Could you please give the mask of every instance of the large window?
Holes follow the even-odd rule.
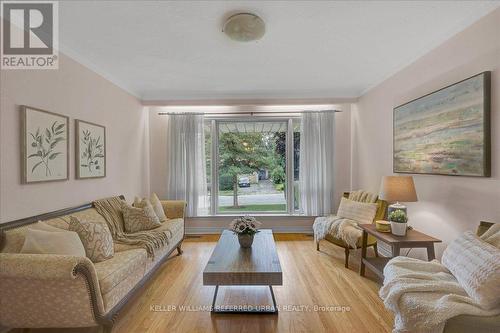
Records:
[[[206,120],[205,133],[208,190],[211,204],[209,210],[210,214],[251,214],[256,213],[279,214],[293,213],[298,210],[299,195],[298,191],[300,144],[300,121],[290,118],[252,120],[254,119],[214,119]]]

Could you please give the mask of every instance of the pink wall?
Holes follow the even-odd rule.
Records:
[[[60,53],[59,70],[2,70],[0,76],[0,93],[1,97],[0,110],[0,222],[5,222],[15,219],[85,203],[95,199],[123,193],[129,200],[135,195],[149,192],[148,128],[149,124],[147,112],[144,112],[139,100],[92,71]],[[21,185],[20,148],[20,128],[19,105],[26,105],[70,116],[70,176],[68,181]],[[107,152],[107,176],[101,179],[89,180],[76,180],[74,168],[74,118],[92,122],[106,126]]]
[[[368,92],[362,96],[353,111],[353,187],[378,191],[381,176],[392,174],[392,115],[394,107],[448,85],[484,71],[492,71],[492,107],[491,111],[492,147],[492,178],[453,177],[449,176],[414,175],[419,202],[408,204],[411,225],[444,241],[438,248],[439,256],[447,243],[465,230],[474,230],[480,220],[500,221],[500,37],[500,8],[493,12]],[[411,251],[417,256],[422,256],[420,251]]]

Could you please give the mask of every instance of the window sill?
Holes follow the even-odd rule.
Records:
[[[224,217],[240,217],[246,215],[257,217],[292,217],[307,218],[311,218],[315,216],[309,216],[301,214],[275,213],[252,213],[248,212],[246,213],[242,212],[241,214],[222,214],[206,215],[202,215],[194,217],[189,217],[192,218],[203,218]]]

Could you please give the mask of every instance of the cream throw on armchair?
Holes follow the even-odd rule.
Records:
[[[358,223],[372,223],[377,210],[377,203],[376,205],[377,196],[369,192],[363,191],[354,191],[349,194],[349,199],[342,198],[339,208],[336,215],[331,215],[324,217],[319,217],[315,219],[313,226],[315,242],[325,238],[328,233],[338,239],[342,240],[352,248],[356,249],[358,240],[362,235],[362,230],[359,228]]]

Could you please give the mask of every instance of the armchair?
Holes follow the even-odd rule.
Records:
[[[354,249],[342,240],[328,234],[324,239],[325,240],[333,244],[344,248],[345,256],[345,268],[348,268],[350,249]],[[377,220],[381,220],[385,218],[387,207],[387,202],[378,198],[376,201],[377,205],[377,211],[373,223]],[[367,247],[373,247],[376,256],[378,256],[377,241],[372,235],[368,235],[368,240]],[[356,201],[362,201],[360,200],[356,200],[356,198],[350,197],[350,192],[344,192],[343,195],[345,198],[349,198]],[[362,244],[362,240],[360,236],[357,242],[356,247],[357,249],[361,248]],[[320,243],[319,241],[316,243],[317,251],[320,251]]]

